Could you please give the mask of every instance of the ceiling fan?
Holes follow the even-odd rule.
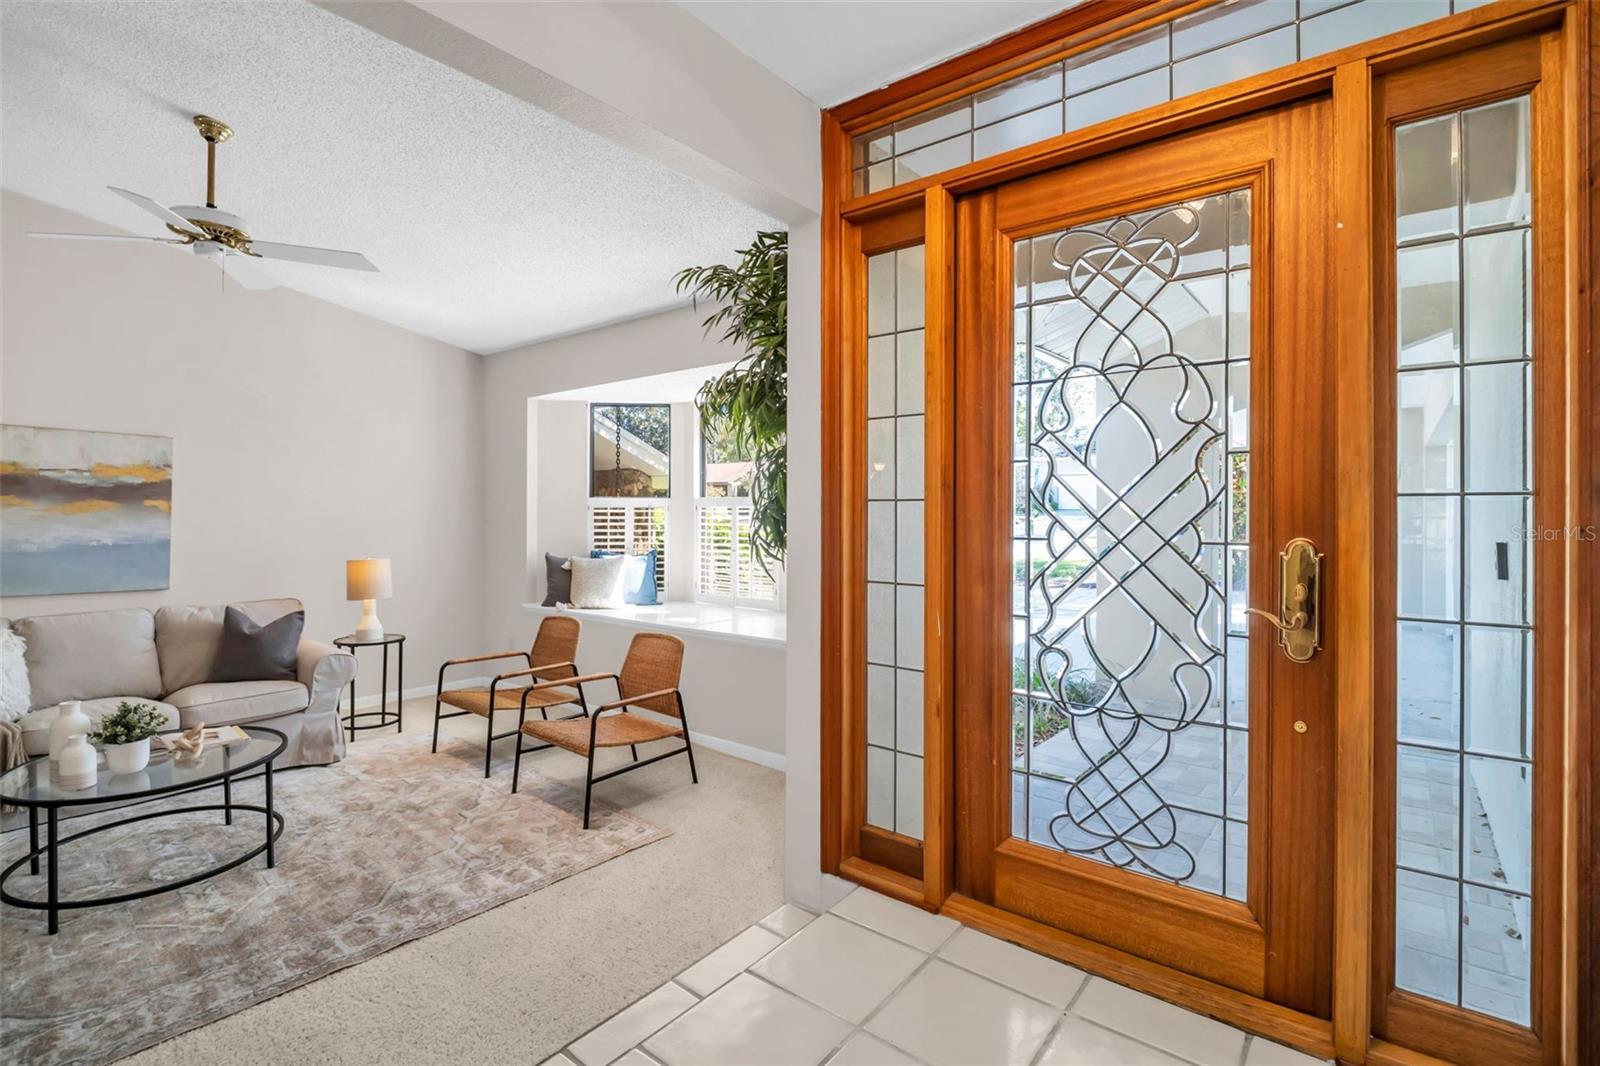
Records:
[[[145,196],[112,185],[107,188],[160,219],[174,236],[150,237],[117,234],[33,233],[29,236],[57,239],[139,241],[192,247],[194,254],[217,263],[227,275],[246,288],[272,288],[278,283],[256,265],[258,260],[280,260],[373,272],[378,270],[364,255],[353,252],[257,240],[250,235],[244,218],[216,208],[216,146],[232,137],[234,131],[225,123],[205,115],[195,115],[192,121],[207,144],[207,186],[205,206],[178,205],[168,208]]]

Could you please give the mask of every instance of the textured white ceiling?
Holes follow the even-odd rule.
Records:
[[[271,269],[289,287],[473,351],[489,352],[678,305],[670,276],[685,265],[723,261],[773,220],[729,197],[301,0],[253,0],[239,3],[7,2],[0,5],[0,175],[5,187],[133,232],[157,236],[160,224],[105,189],[108,183],[130,188],[166,204],[204,202],[204,145],[189,121],[199,111],[231,123],[237,135],[219,148],[218,205],[245,217],[258,239],[360,250],[381,269],[376,275],[278,263]],[[191,253],[152,245],[149,255]],[[177,300],[206,298],[207,292],[173,293]]]
[[[1069,7],[1078,0],[858,0],[832,3],[813,0],[678,0],[679,5],[762,65],[823,107],[829,107]]]

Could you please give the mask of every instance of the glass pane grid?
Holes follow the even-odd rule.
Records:
[[[1531,450],[1530,203],[1528,192],[1528,100],[1523,96],[1408,124],[1396,129],[1399,541],[1397,727],[1396,985],[1410,991],[1523,1025],[1530,1017],[1532,758]]]
[[[903,184],[980,159],[1272,69],[1467,9],[1481,0],[1261,0],[1225,2],[1083,52],[856,137],[852,146],[852,192],[859,196]]]
[[[915,246],[868,257],[867,520],[867,824],[920,839],[922,832],[922,572],[923,310],[924,274],[923,247]]]
[[[1219,895],[1243,900],[1247,886],[1248,752],[1247,667],[1242,634],[1248,565],[1249,287],[1228,283],[1249,273],[1249,193],[1241,190],[1126,216],[1114,217],[1017,242],[1014,286],[1021,312],[1015,317],[1014,419],[1020,457],[1015,469],[1013,663],[1014,828],[1023,839]]]

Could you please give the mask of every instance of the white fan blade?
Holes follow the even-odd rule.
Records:
[[[159,243],[181,245],[186,244],[184,240],[173,238],[146,237],[134,235],[112,234],[59,233],[53,232],[30,232],[28,236],[41,238],[58,239],[112,241],[130,241]]]
[[[226,275],[242,288],[256,290],[276,288],[279,283],[250,256],[229,253],[222,258],[222,266]]]
[[[377,268],[364,256],[358,253],[306,246],[251,240],[250,250],[263,258],[291,261],[317,265],[377,272]]]
[[[198,232],[198,228],[193,223],[148,197],[118,187],[108,186],[108,189],[140,207],[166,224],[176,226],[188,232]]]

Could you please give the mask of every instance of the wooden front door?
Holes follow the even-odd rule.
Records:
[[[955,526],[956,891],[1117,950],[1308,1013],[1329,1016],[1332,973],[1334,677],[1321,581],[1307,555],[1302,598],[1284,587],[1283,551],[1299,537],[1325,552],[1333,538],[1331,243],[1329,102],[1316,99],[1189,132],[999,186],[959,200],[956,219]],[[1292,659],[1267,615],[1290,621],[1303,605]],[[1337,582],[1338,559],[1320,565]]]

